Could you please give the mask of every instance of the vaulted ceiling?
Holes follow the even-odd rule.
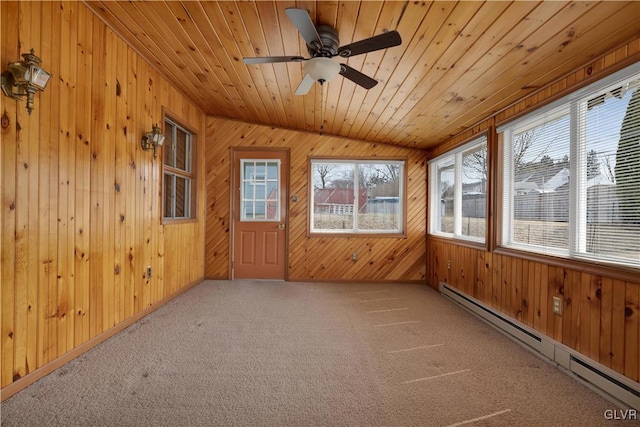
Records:
[[[178,88],[208,114],[275,126],[310,131],[319,130],[323,108],[325,133],[367,140],[428,149],[454,135],[640,33],[640,2],[482,1],[449,2],[407,1],[243,1],[239,2],[187,1],[87,1],[87,5]],[[396,29],[403,39],[400,46],[351,57],[341,61],[380,82],[368,91],[341,76],[324,85],[324,103],[317,83],[306,96],[293,95],[304,74],[301,63],[246,65],[242,57],[265,56],[308,56],[305,42],[284,10],[290,7],[307,9],[314,23],[332,25],[339,33],[341,46]]]

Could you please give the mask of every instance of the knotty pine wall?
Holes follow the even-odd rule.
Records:
[[[168,83],[80,2],[5,2],[1,4],[1,63],[5,65],[33,47],[42,60],[42,66],[54,75],[45,92],[36,95],[35,110],[29,117],[23,103],[1,96],[2,138],[0,153],[2,262],[1,267],[1,384],[6,398],[6,386],[16,382],[39,368],[47,369],[61,359],[142,314],[204,277],[204,231],[204,164],[199,165],[197,221],[172,225],[161,223],[161,154],[154,161],[152,152],[141,151],[140,138],[155,123],[163,124],[163,108],[170,112],[172,117],[204,136],[205,115]],[[152,266],[152,279],[142,278],[147,265]]]
[[[205,245],[205,276],[209,278],[229,278],[230,164],[230,147],[270,148],[281,147],[290,149],[290,178],[289,195],[298,195],[298,202],[290,202],[289,217],[288,280],[356,281],[417,281],[424,283],[425,278],[426,226],[426,154],[421,151],[311,133],[288,130],[246,123],[220,118],[208,117],[207,122],[206,170],[207,214]],[[308,164],[310,156],[361,157],[404,157],[407,161],[407,238],[391,237],[311,237],[307,236],[309,188]],[[357,262],[351,260],[352,251],[359,253]]]
[[[640,380],[640,275],[637,270],[626,271],[622,269],[606,268],[591,264],[540,257],[534,258],[497,248],[490,251],[461,244],[446,239],[427,236],[427,282],[436,289],[439,283],[444,282],[553,339],[616,371],[637,382]],[[604,76],[640,60],[640,37],[596,59],[562,79],[471,128],[467,131],[436,148],[429,156],[434,157],[452,149],[479,132],[492,131],[495,125],[504,122]],[[562,297],[564,303],[562,317],[552,313],[552,296]],[[498,165],[492,158],[493,179]],[[451,269],[446,268],[450,259]]]

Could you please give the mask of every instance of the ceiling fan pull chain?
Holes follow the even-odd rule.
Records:
[[[321,79],[319,81],[321,88],[321,98],[320,102],[321,116],[321,120],[319,134],[323,136],[324,126],[324,83],[325,81]]]

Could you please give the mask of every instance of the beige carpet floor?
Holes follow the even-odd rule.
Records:
[[[334,284],[252,281],[205,281],[114,337],[2,403],[1,412],[2,426],[433,426],[594,426],[633,425],[629,422],[607,421],[603,414],[616,406],[458,307],[427,286],[398,284]]]

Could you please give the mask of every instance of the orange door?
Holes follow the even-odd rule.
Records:
[[[233,240],[232,279],[285,279],[287,223],[288,151],[280,150],[256,151],[234,150],[233,159]]]

